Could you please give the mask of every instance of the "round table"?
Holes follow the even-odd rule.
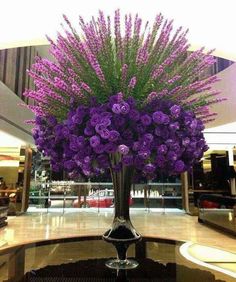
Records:
[[[134,258],[139,262],[139,266],[135,269],[118,271],[109,269],[105,266],[105,262],[108,258],[115,257],[116,253],[113,246],[103,241],[100,236],[85,236],[81,237],[75,237],[40,241],[7,248],[0,250],[0,281],[10,281],[14,282],[23,281],[40,281],[44,282],[51,281],[67,281],[71,282],[76,281],[98,282],[107,281],[119,281],[123,282],[127,281],[144,282],[148,281],[175,282],[194,282],[233,281],[230,276],[193,263],[187,259],[181,254],[180,249],[185,242],[171,240],[151,237],[143,237],[142,241],[130,247],[128,251],[128,256]]]

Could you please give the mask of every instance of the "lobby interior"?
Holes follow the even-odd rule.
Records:
[[[52,265],[74,262],[78,259],[107,258],[117,255],[113,249],[104,247],[99,238],[110,227],[114,214],[114,202],[103,202],[103,198],[113,199],[112,184],[110,180],[72,181],[51,171],[49,159],[38,153],[31,132],[32,126],[24,122],[33,118],[32,112],[19,104],[32,105],[34,101],[23,96],[24,88],[34,88],[33,80],[27,75],[27,71],[35,61],[35,55],[51,59],[48,42],[43,34],[55,35],[62,19],[61,14],[66,13],[76,24],[76,19],[80,13],[87,18],[101,9],[110,14],[118,7],[104,0],[97,3],[67,0],[67,6],[65,1],[59,1],[57,6],[42,2],[36,13],[29,1],[24,0],[29,7],[26,14],[12,13],[10,3],[6,4],[5,11],[10,18],[2,17],[0,23],[9,22],[13,15],[19,22],[19,26],[9,27],[9,32],[0,32],[0,209],[0,281],[32,281],[20,280],[26,272]],[[218,113],[217,119],[207,125],[204,131],[204,136],[209,147],[201,161],[190,173],[184,173],[175,178],[164,175],[151,182],[140,183],[132,188],[130,212],[132,223],[145,240],[156,238],[151,243],[147,252],[151,258],[163,263],[176,262],[187,267],[209,271],[219,280],[200,280],[204,281],[236,281],[236,189],[235,185],[236,171],[236,97],[235,93],[236,87],[235,77],[236,71],[236,40],[233,36],[233,1],[229,1],[228,5],[216,5],[214,14],[210,3],[205,4],[205,9],[200,9],[205,1],[201,0],[194,13],[185,0],[181,0],[174,4],[169,1],[160,1],[154,4],[147,0],[140,3],[120,1],[119,8],[125,12],[132,10],[134,3],[139,14],[145,18],[154,16],[154,10],[160,11],[168,18],[175,18],[177,26],[180,22],[190,28],[190,52],[203,45],[208,50],[215,48],[214,55],[217,62],[204,75],[217,75],[220,79],[214,86],[227,100],[212,107],[214,112]],[[15,11],[23,8],[15,1]],[[186,281],[177,275],[174,281]],[[40,21],[45,10],[44,23]],[[202,12],[201,20],[195,15]],[[129,255],[134,256],[132,246]],[[80,243],[80,247],[75,246],[76,240]],[[66,246],[62,240],[69,240]],[[137,279],[129,281],[150,281]],[[93,237],[95,242],[88,243]],[[26,251],[22,254],[22,245]],[[23,262],[23,267],[16,267]],[[218,20],[224,18],[220,25]],[[175,245],[174,251],[169,247]],[[77,280],[81,281],[97,281],[95,280]],[[156,7],[151,9],[148,4]],[[184,5],[186,9],[183,14]],[[83,241],[87,242],[82,246]]]

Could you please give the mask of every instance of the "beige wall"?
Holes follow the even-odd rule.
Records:
[[[224,70],[217,75],[217,76],[222,80],[214,84],[214,89],[221,90],[222,94],[216,97],[226,97],[227,101],[212,106],[212,111],[219,113],[215,121],[208,124],[207,123],[207,128],[209,128],[219,126],[227,123],[231,123],[236,121],[236,62],[229,67]]]
[[[12,184],[12,183],[15,184],[17,182],[18,178],[18,169],[20,168],[16,167],[0,167],[0,176],[4,177],[4,179],[7,185]],[[9,188],[11,188],[10,186]]]
[[[20,139],[21,139],[27,143],[33,144],[34,142],[31,134],[31,130],[32,126],[27,125],[24,121],[30,119],[34,117],[33,113],[25,107],[21,107],[17,104],[23,103],[23,101],[4,84],[5,83],[0,82],[0,130],[4,131]],[[5,120],[1,118],[1,116],[6,119],[12,123],[9,123]]]

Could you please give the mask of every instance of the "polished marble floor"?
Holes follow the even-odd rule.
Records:
[[[2,248],[21,243],[53,238],[70,237],[82,235],[101,235],[110,226],[113,217],[113,213],[111,209],[102,209],[99,211],[96,209],[66,209],[63,214],[62,210],[46,212],[46,210],[39,212],[31,212],[15,217],[9,217],[7,227],[0,229],[0,247]],[[166,209],[165,212],[158,210],[153,210],[149,211],[143,210],[131,210],[131,218],[134,225],[139,232],[143,235],[147,235],[179,240],[190,241],[204,245],[215,247],[234,252],[236,253],[236,238],[218,231],[199,223],[196,216],[191,216],[186,214],[181,211],[177,212]]]

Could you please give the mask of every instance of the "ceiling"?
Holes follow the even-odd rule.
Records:
[[[192,45],[192,49],[204,46],[208,49],[216,48],[215,55],[236,61],[236,43],[235,28],[236,24],[235,9],[236,2],[233,0],[222,1],[200,0],[196,1],[182,0],[175,1],[171,0],[145,0],[140,1],[130,0],[121,0],[117,1],[103,0],[98,1],[90,0],[85,1],[77,0],[60,0],[54,1],[42,0],[36,4],[31,0],[10,0],[1,2],[0,31],[0,49],[12,47],[46,44],[45,33],[53,38],[60,29],[60,25],[63,13],[67,15],[73,24],[78,26],[77,21],[79,15],[83,16],[85,19],[89,19],[92,15],[96,15],[99,9],[104,10],[106,14],[112,14],[116,8],[120,8],[122,13],[130,12],[134,15],[137,11],[141,17],[146,20],[152,21],[157,13],[161,12],[166,18],[173,19],[176,27],[183,26],[190,29],[189,37],[189,41]]]

